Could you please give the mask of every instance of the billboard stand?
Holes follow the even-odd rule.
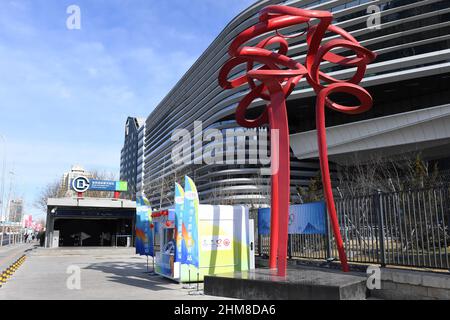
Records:
[[[154,226],[152,220],[152,210],[149,203],[148,199],[144,196],[136,196],[136,222],[135,226],[136,232],[136,253],[140,255],[146,255],[146,270],[143,274],[156,275],[154,264],[154,247],[155,237]],[[149,273],[149,256],[153,256],[153,270]]]
[[[153,255],[152,260],[152,271],[148,273],[150,274],[148,275],[154,276],[158,276],[158,275],[155,271],[155,258]]]
[[[150,276],[158,276],[158,275],[155,271],[155,255],[153,252],[152,261],[152,270],[150,273],[148,270],[148,254],[147,257],[147,270],[146,274],[148,274]],[[155,233],[153,228],[152,230],[153,243],[155,243]]]
[[[188,278],[188,284],[185,285],[181,288],[186,289],[194,289],[195,287],[195,286],[191,284],[191,279],[190,275],[191,273],[190,266],[189,264],[188,276],[189,280]]]
[[[197,272],[197,282],[196,291],[193,291],[189,292],[189,295],[197,296],[200,295],[204,295],[204,294],[203,290],[199,290],[199,272]]]
[[[155,276],[159,275],[155,272],[154,257],[151,258],[153,258],[152,267],[152,271],[148,271],[148,255],[147,258],[147,272],[144,272],[150,276]]]

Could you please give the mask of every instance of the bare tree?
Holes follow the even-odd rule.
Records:
[[[63,197],[64,192],[61,187],[61,181],[59,180],[55,180],[42,189],[37,198],[34,204],[35,207],[42,210],[42,211],[47,212],[47,202],[48,198],[56,198]]]
[[[305,203],[319,201],[323,199],[323,193],[322,178],[321,173],[319,170],[314,177],[310,179],[310,181],[307,187],[298,186],[296,187],[298,195],[299,195],[301,203]]]
[[[437,164],[423,159],[421,153],[409,153],[387,159],[380,154],[374,154],[370,159],[360,162],[356,154],[351,165],[343,166],[338,166],[337,175],[339,191],[346,196],[354,196],[374,193],[377,189],[383,192],[394,192],[431,187],[446,182],[446,175],[441,175]]]
[[[271,180],[270,176],[262,176],[260,170],[253,178],[255,184],[256,190],[256,198],[253,199],[252,203],[252,207],[263,206],[270,206],[271,202]]]
[[[45,227],[46,223],[46,218],[44,217],[42,218],[41,218],[37,220],[37,224],[40,224]]]
[[[210,192],[208,198],[206,199],[208,204],[215,205],[219,205],[220,203],[220,195],[221,197],[220,187],[214,186],[214,188],[210,189]]]
[[[389,222],[389,229],[387,236],[394,245],[402,246],[401,250],[423,250],[427,247],[434,248],[441,246],[445,246],[450,238],[448,231],[448,223],[444,220],[436,219],[439,208],[439,197],[448,197],[449,190],[448,185],[450,181],[449,176],[440,170],[437,162],[424,160],[421,153],[409,153],[387,159],[380,154],[374,155],[370,158],[360,162],[356,155],[350,165],[338,167],[336,188],[345,198],[359,197],[359,202],[349,202],[352,211],[359,214],[348,215],[345,208],[340,210],[346,221],[347,225],[351,226],[348,236],[360,242],[367,238],[367,232],[375,232],[369,229],[361,229],[357,226],[369,226],[373,223],[369,216],[374,215],[374,210],[370,203],[373,197],[365,197],[379,191],[385,193],[389,203],[384,211],[395,220],[403,221],[400,224]],[[402,225],[407,226],[412,236],[416,237],[416,241],[402,239]],[[439,234],[443,237],[429,237],[430,233]],[[435,193],[437,189],[441,191]]]
[[[149,183],[145,187],[145,193],[151,204],[153,208],[164,209],[169,207],[174,204],[174,194],[175,182],[181,183],[185,174],[191,176],[192,170],[188,166],[179,168],[176,167],[166,166],[166,163],[164,162],[163,168],[158,178],[155,179]]]

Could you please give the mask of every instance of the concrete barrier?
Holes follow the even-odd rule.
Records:
[[[418,270],[403,269],[390,267],[380,268],[381,284],[381,289],[369,290],[369,296],[375,298],[390,300],[450,300],[450,272],[433,272]],[[325,269],[339,269],[339,262],[334,262],[327,265],[324,261],[316,260],[289,260],[288,265],[292,268],[301,268],[307,266],[322,267]],[[369,265],[359,264],[351,264],[352,273],[357,274],[363,277],[367,277],[366,271]],[[257,257],[257,266],[267,267],[267,259]]]
[[[370,292],[371,296],[383,299],[396,300],[433,300],[450,299],[450,273],[439,273],[411,270],[406,270],[390,268],[381,268],[381,290],[373,290]]]

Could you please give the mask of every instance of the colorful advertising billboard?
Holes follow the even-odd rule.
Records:
[[[148,200],[144,197],[138,196],[136,200],[136,221],[135,225],[136,233],[136,253],[141,255],[154,256],[153,232],[151,227],[152,221],[152,211]]]
[[[192,265],[198,268],[199,267],[198,244],[198,218],[199,200],[196,186],[192,179],[185,175],[184,213],[183,211],[182,221],[183,227],[186,231],[183,234],[183,239],[185,243],[186,250],[182,252],[182,258],[181,262],[188,265]]]
[[[199,267],[195,267],[191,265],[181,264],[179,282],[197,281],[197,275],[199,281],[203,281],[205,275],[219,274],[249,270],[250,266],[249,224],[248,215],[248,209],[242,206],[225,206],[199,205],[198,216]]]
[[[156,253],[156,262],[155,269],[156,273],[180,282],[190,282],[203,281],[205,275],[224,273],[249,270],[251,255],[250,237],[249,224],[248,208],[241,206],[222,206],[200,205],[196,187],[192,179],[186,176],[184,191],[180,184],[175,183],[175,208],[153,213],[153,220],[160,236],[158,237],[159,247]]]
[[[184,212],[184,191],[180,184],[175,183],[175,225],[176,243],[175,262],[182,261],[182,257],[183,247],[184,245],[184,251],[186,251],[186,245],[183,240],[183,226],[182,219]]]

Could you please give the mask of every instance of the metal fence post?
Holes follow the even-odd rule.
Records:
[[[260,257],[263,256],[262,249],[262,238],[260,234],[259,233],[257,234],[258,240],[258,252]]]
[[[292,235],[290,234],[288,234],[288,255],[289,259],[292,259],[292,244],[291,246]]]
[[[326,249],[327,251],[325,259],[333,258],[332,257],[332,246],[331,248],[332,237],[331,233],[330,222],[327,209],[325,209],[326,211]],[[338,214],[339,216],[339,211]]]
[[[380,190],[377,191],[378,209],[377,211],[378,215],[379,237],[381,255],[380,256],[381,260],[380,262],[382,267],[386,267],[386,255],[384,243],[385,238],[384,225],[384,215],[382,194]]]

